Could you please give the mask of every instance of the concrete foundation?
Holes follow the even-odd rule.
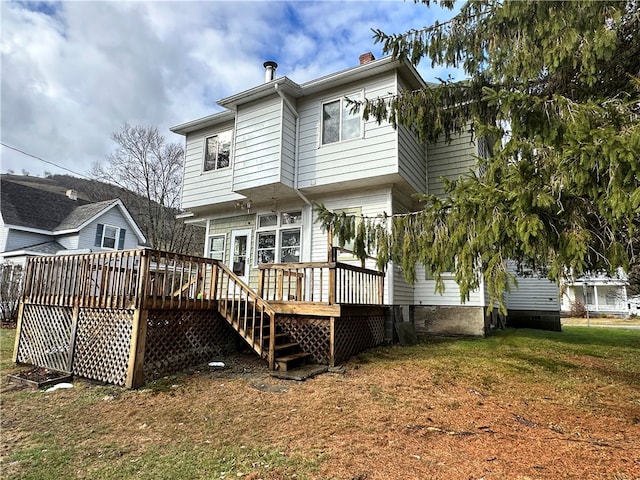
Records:
[[[432,306],[412,305],[409,309],[410,320],[414,325],[415,330],[417,334],[452,336],[483,336],[487,333],[485,324],[486,322],[484,308],[477,306]]]

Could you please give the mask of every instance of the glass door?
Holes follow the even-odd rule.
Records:
[[[250,246],[251,234],[251,230],[233,230],[231,237],[231,243],[230,268],[244,283],[248,284],[249,280],[249,271],[251,252]]]

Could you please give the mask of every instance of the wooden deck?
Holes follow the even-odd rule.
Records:
[[[14,361],[53,368],[104,381],[136,387],[172,368],[178,369],[206,361],[213,354],[223,351],[234,343],[229,327],[251,348],[268,362],[270,369],[285,370],[303,360],[334,365],[354,353],[382,342],[384,337],[383,274],[337,262],[261,265],[258,286],[255,290],[245,284],[224,265],[215,260],[152,250],[133,250],[94,254],[30,258],[27,266],[14,352]]]

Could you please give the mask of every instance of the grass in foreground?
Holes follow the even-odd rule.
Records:
[[[423,339],[419,345],[406,348],[391,346],[370,350],[347,362],[345,375],[325,375],[300,383],[273,379],[261,371],[248,374],[204,371],[180,374],[161,381],[163,388],[130,391],[76,380],[74,389],[47,393],[2,384],[2,477],[21,479],[122,479],[131,478],[154,479],[351,479],[462,478],[585,478],[626,480],[640,477],[640,457],[637,453],[640,425],[640,330],[565,327],[563,333],[528,330],[507,330],[483,339]],[[2,376],[13,368],[10,361],[14,330],[0,331]]]

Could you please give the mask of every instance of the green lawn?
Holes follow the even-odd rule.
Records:
[[[259,373],[194,371],[169,377],[138,391],[75,380],[73,389],[46,393],[2,383],[2,478],[47,480],[73,478],[100,479],[284,479],[481,478],[585,478],[627,480],[640,476],[640,461],[635,446],[640,428],[640,330],[567,327],[560,333],[525,329],[501,331],[484,339],[425,338],[413,347],[388,346],[370,350],[348,361],[344,374],[325,374],[305,382],[287,382]],[[0,330],[2,376],[16,369],[11,360],[15,331]],[[565,458],[568,466],[555,462],[555,456]],[[280,389],[266,390],[264,385],[276,385]],[[566,468],[577,471],[573,477]]]

